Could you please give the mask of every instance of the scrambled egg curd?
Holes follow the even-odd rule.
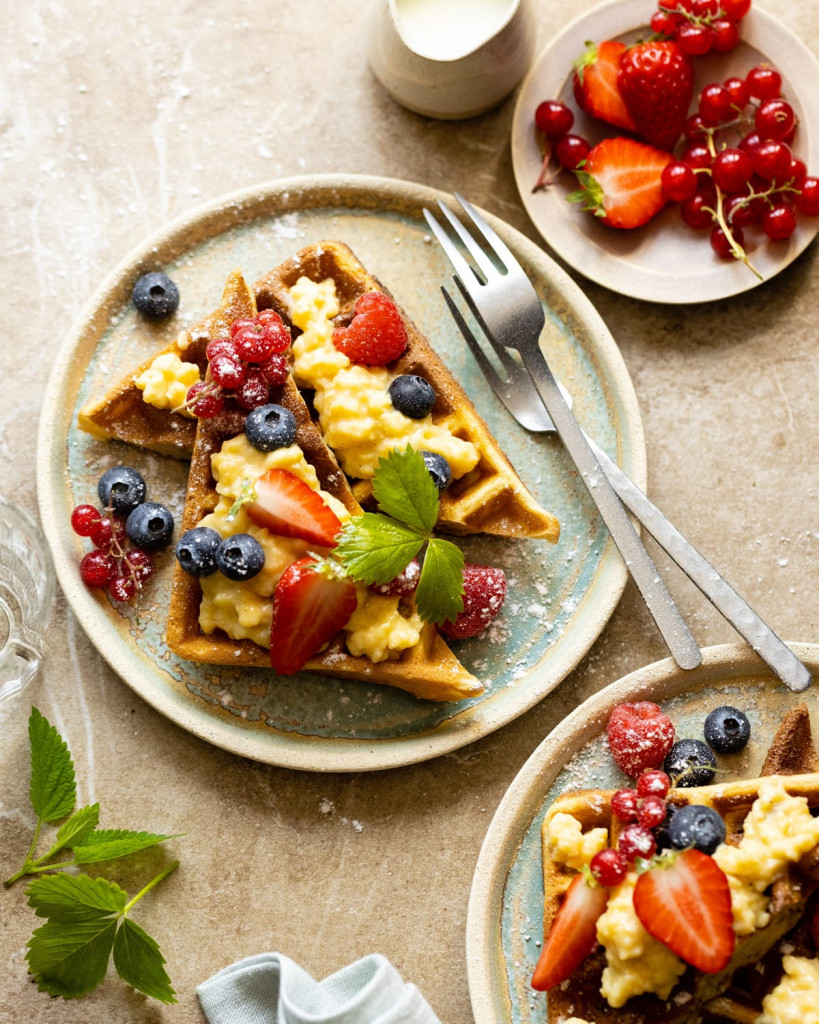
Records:
[[[303,540],[276,536],[251,522],[242,506],[231,520],[229,513],[236,500],[242,496],[244,482],[256,480],[272,467],[289,471],[319,493],[343,523],[349,520],[349,514],[344,505],[328,493],[321,490],[315,470],[305,459],[301,449],[294,445],[266,453],[253,448],[243,434],[226,441],[210,460],[220,499],[214,511],[203,518],[199,525],[214,529],[224,538],[237,533],[250,533],[261,545],[265,554],[264,566],[258,575],[247,581],[231,581],[218,572],[200,579],[203,594],[199,619],[203,632],[210,633],[219,627],[233,639],[248,639],[262,647],[269,648],[274,593],[283,571],[293,562],[307,555],[315,546]],[[358,605],[347,625],[347,645],[352,655],[366,657],[375,662],[399,657],[403,650],[418,643],[423,623],[415,611],[409,618],[400,613],[400,598],[375,595],[365,587],[357,586]]]
[[[384,367],[371,367],[355,364],[333,345],[333,319],[340,311],[334,281],[330,278],[318,284],[302,276],[290,290],[292,320],[303,332],[293,344],[293,374],[297,384],[315,390],[314,402],[326,443],[335,452],[344,471],[353,478],[372,479],[378,461],[391,450],[408,446],[437,453],[447,459],[455,480],[474,470],[480,454],[474,444],[456,437],[445,428],[433,423],[431,415],[418,420],[409,418],[394,408],[388,392],[393,375]]]
[[[819,1024],[819,960],[786,955],[783,959],[783,967],[785,974],[782,981],[764,998],[762,1005],[763,1012],[757,1019],[755,1024]]]
[[[783,778],[774,776],[761,782],[758,796],[745,820],[743,837],[738,847],[723,844],[714,852],[714,859],[727,876],[731,892],[734,929],[738,936],[747,935],[767,925],[770,919],[768,911],[769,899],[764,893],[788,863],[794,863],[819,843],[819,818],[812,817],[806,798],[789,796]]]
[[[189,388],[200,380],[199,367],[194,363],[184,362],[174,353],[165,353],[156,357],[145,371],[133,381],[143,393],[143,401],[160,409],[176,409],[184,404]],[[192,416],[187,410],[181,410],[181,415]]]
[[[571,869],[579,871],[588,866],[595,855],[608,846],[608,830],[604,828],[592,829],[584,834],[580,823],[573,815],[566,813],[557,813],[550,819],[547,829],[547,842],[549,855],[553,861],[563,864]]]

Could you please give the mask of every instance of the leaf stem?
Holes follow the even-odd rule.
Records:
[[[31,861],[36,847],[44,819],[38,818],[31,845],[26,855],[22,866],[17,872],[4,881],[4,886],[8,888],[15,882],[30,872],[30,869],[35,862]]]
[[[122,916],[125,917],[133,906],[153,888],[161,882],[179,866],[179,861],[174,861],[164,869],[130,900],[125,906],[122,912]]]

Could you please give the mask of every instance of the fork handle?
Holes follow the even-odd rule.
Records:
[[[596,443],[587,437],[589,444],[612,486],[623,502],[658,543],[760,657],[793,692],[802,692],[811,685],[812,677],[808,669],[721,575],[660,511],[638,487]]]
[[[585,484],[630,572],[672,655],[682,669],[696,668],[702,660],[699,648],[640,538],[623,504],[608,480],[578,423],[575,419],[535,341],[535,348],[527,350],[526,346],[518,349],[563,443],[578,469]]]

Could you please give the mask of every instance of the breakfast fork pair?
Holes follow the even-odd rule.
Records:
[[[454,281],[499,362],[502,372],[492,363],[449,292],[442,287],[444,297],[460,331],[494,392],[519,424],[532,432],[556,432],[563,442],[661,632],[671,654],[682,668],[695,668],[701,661],[701,652],[628,515],[630,511],[725,618],[793,692],[809,688],[812,678],[807,668],[735,590],[600,447],[584,433],[571,412],[570,399],[549,368],[539,342],[545,319],[542,303],[519,262],[497,232],[472,205],[457,194],[467,225],[445,203],[439,202],[442,221],[424,208],[425,220],[455,270]]]

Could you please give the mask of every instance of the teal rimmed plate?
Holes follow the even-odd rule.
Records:
[[[659,704],[673,720],[678,737],[702,738],[703,722],[709,711],[724,703],[738,707],[748,715],[752,726],[751,741],[742,753],[718,758],[723,780],[757,777],[769,745],[785,713],[800,702],[809,705],[815,734],[819,736],[819,692],[815,686],[798,695],[786,689],[747,645],[722,645],[703,649],[703,663],[695,670],[682,670],[669,658],[631,673],[592,696],[556,727],[532,754],[506,792],[492,820],[476,865],[468,908],[466,942],[469,989],[476,1024],[547,1024],[547,994],[534,991],[529,984],[542,945],[543,895],[540,833],[544,815],[555,798],[568,790],[617,787],[626,783],[607,750],[606,725],[614,706],[627,701],[649,700]],[[814,676],[819,678],[819,644],[791,644],[792,648]]]
[[[446,260],[429,236],[420,210],[448,196],[420,185],[388,179],[354,176],[315,176],[273,182],[224,197],[169,225],[126,258],[102,283],[64,341],[49,382],[38,440],[38,486],[41,514],[61,585],[73,610],[95,646],[127,684],[164,715],[213,744],[266,763],[321,771],[370,770],[417,762],[458,748],[513,720],[561,682],[593,644],[616,607],[627,575],[572,464],[555,438],[526,434],[498,403],[461,340],[442,299],[439,286],[451,278]],[[77,409],[217,305],[227,273],[238,266],[250,283],[303,246],[324,239],[344,240],[392,292],[432,342],[475,403],[530,489],[562,521],[560,544],[477,537],[463,540],[467,560],[501,565],[512,583],[505,611],[483,637],[456,644],[457,655],[486,684],[485,694],[472,700],[443,705],[421,701],[393,688],[303,674],[283,679],[263,670],[233,670],[184,662],[169,652],[163,638],[173,556],[164,552],[137,614],[82,586],[77,568],[84,546],[70,531],[69,516],[74,504],[96,500],[96,480],[114,462],[131,463],[145,475],[151,498],[168,505],[179,520],[185,494],[186,464],[113,442],[100,442],[76,429]],[[535,245],[502,222],[489,218],[532,277],[548,311],[544,343],[551,364],[573,393],[577,418],[640,485],[645,486],[645,451],[639,412],[630,379],[615,343],[593,307],[569,277]],[[182,298],[179,311],[167,322],[149,325],[134,312],[129,295],[137,276],[148,269],[162,269],[178,282]]]

